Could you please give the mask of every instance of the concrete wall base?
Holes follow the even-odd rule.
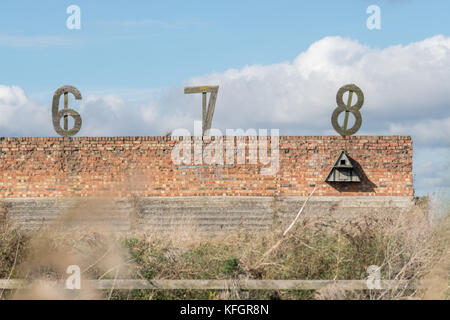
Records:
[[[256,231],[270,230],[278,226],[291,223],[308,197],[149,197],[145,198],[67,198],[1,199],[0,219],[14,227],[24,231],[35,231],[49,224],[53,229],[76,227],[101,229],[116,232],[171,232],[191,230],[202,233],[223,233],[242,229]],[[307,216],[328,215],[342,219],[353,219],[359,216],[383,213],[395,215],[414,206],[414,199],[410,197],[360,197],[312,197],[302,213]]]

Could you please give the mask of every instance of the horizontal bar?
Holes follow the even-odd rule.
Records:
[[[336,285],[344,287],[351,290],[368,290],[368,280],[130,280],[118,279],[116,280],[85,280],[81,285],[83,288],[83,283],[88,287],[100,290],[122,289],[125,290],[150,289],[171,290],[169,289],[204,290],[224,290],[232,288],[237,288],[245,290],[317,290],[330,285]],[[38,281],[32,282],[24,280],[0,280],[0,289],[26,289],[33,285],[58,286],[63,286],[65,282],[59,281]],[[371,282],[371,284],[380,284],[375,289],[381,290],[401,288],[413,289],[418,287],[419,283],[417,282],[389,280],[380,280],[380,282]]]
[[[196,87],[185,87],[184,89],[184,93],[187,94],[199,93],[208,92],[218,91],[219,86],[198,86]]]

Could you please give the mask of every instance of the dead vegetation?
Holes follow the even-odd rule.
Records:
[[[420,299],[448,299],[449,244],[450,220],[448,213],[431,220],[422,210],[416,209],[393,216],[375,211],[356,220],[342,221],[330,214],[321,216],[303,215],[288,233],[283,235],[286,227],[269,232],[253,233],[242,231],[227,235],[212,237],[200,236],[187,227],[179,232],[126,235],[115,234],[105,229],[61,232],[49,227],[32,234],[25,235],[3,223],[0,232],[0,279],[43,279],[62,280],[67,276],[65,272],[68,265],[75,264],[81,267],[83,279],[260,279],[363,280],[367,278],[367,268],[371,265],[381,266],[381,279],[405,280],[409,283],[420,279],[421,284],[416,290],[402,286],[388,290],[373,290],[357,291],[337,285],[329,286],[317,291],[295,290],[288,291],[256,290],[246,291],[235,287],[228,290],[116,290],[105,292],[86,291],[79,298],[141,299]],[[64,292],[41,287],[32,290],[0,291],[0,298],[68,298]]]

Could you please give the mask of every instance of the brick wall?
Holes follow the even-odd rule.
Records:
[[[410,137],[396,136],[360,136],[346,138],[331,136],[314,136],[288,137],[282,136],[279,145],[279,169],[276,175],[261,175],[260,169],[267,166],[260,164],[249,164],[248,155],[246,163],[221,166],[174,164],[170,153],[178,141],[164,137],[110,137],[50,138],[0,138],[0,198],[19,198],[114,197],[128,197],[134,195],[143,197],[168,196],[304,196],[310,193],[314,185],[318,186],[315,196],[413,196],[412,175],[412,141]],[[346,184],[330,184],[323,182],[342,149],[346,149],[362,179],[362,183]]]

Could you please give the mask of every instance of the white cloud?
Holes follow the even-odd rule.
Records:
[[[393,123],[389,125],[389,132],[393,135],[412,135],[415,137],[414,142],[420,145],[432,146],[436,144],[450,147],[450,117],[440,119],[424,119],[418,122],[410,121],[404,121],[404,123]]]
[[[38,35],[34,36],[20,35],[0,35],[0,47],[36,47],[59,46],[66,46],[81,43],[78,39],[61,36],[56,36]]]
[[[292,61],[269,65],[257,65],[247,66],[239,70],[231,69],[221,73],[214,73],[190,79],[183,85],[220,85],[213,126],[217,128],[279,128],[282,135],[309,135],[335,134],[330,123],[331,114],[336,107],[335,95],[343,84],[356,83],[365,93],[365,103],[362,109],[363,125],[358,134],[393,135],[413,135],[415,148],[420,151],[426,148],[445,148],[429,160],[431,164],[420,159],[415,167],[419,180],[434,184],[439,178],[422,169],[437,164],[447,170],[450,130],[450,38],[439,35],[419,42],[380,49],[371,48],[352,40],[339,37],[328,37],[316,42]],[[146,99],[139,98],[139,103],[120,93],[96,95],[87,93],[80,106],[83,122],[82,135],[92,136],[103,135],[156,135],[181,127],[193,130],[193,120],[201,120],[201,95],[184,95],[182,87],[159,90],[145,90]],[[29,100],[21,88],[16,87],[0,86],[0,135],[55,135],[51,123],[50,105],[40,106]],[[450,183],[440,180],[439,185]]]
[[[50,134],[50,121],[48,125],[43,125],[51,116],[50,109],[43,108],[29,99],[21,88],[16,86],[6,86],[0,85],[0,136],[16,136],[39,135],[46,135]]]
[[[446,189],[450,192],[450,148],[438,147],[423,147],[415,149],[414,158],[415,188],[421,193],[430,193],[434,191],[444,190]]]
[[[175,29],[188,27],[193,26],[199,26],[204,27],[209,24],[205,22],[187,21],[180,21],[182,20],[174,21],[167,21],[155,19],[142,19],[140,20],[117,20],[101,21],[97,21],[98,25],[110,27],[131,28],[142,28],[149,27],[169,29]]]
[[[277,126],[292,134],[332,133],[330,123],[331,114],[336,106],[335,95],[340,86],[349,83],[356,83],[365,93],[365,104],[361,110],[363,117],[363,126],[360,133],[380,133],[389,134],[391,125],[397,123],[402,124],[421,121],[425,119],[439,119],[450,116],[450,90],[446,87],[450,80],[450,37],[436,36],[432,38],[405,46],[394,46],[382,50],[369,48],[351,40],[338,37],[327,37],[315,43],[305,52],[299,55],[292,63],[288,62],[267,66],[249,66],[242,69],[212,74],[188,80],[189,85],[210,83],[221,85],[217,111],[216,125],[229,127],[270,125]]]

